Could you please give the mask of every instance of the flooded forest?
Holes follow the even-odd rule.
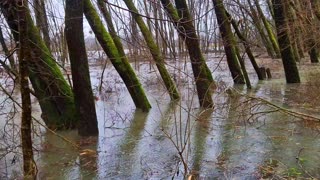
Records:
[[[314,179],[320,179],[320,37],[320,0],[0,0],[0,179],[52,179],[57,180],[72,179],[153,179],[201,180],[208,179]]]

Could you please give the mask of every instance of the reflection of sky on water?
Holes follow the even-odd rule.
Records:
[[[181,67],[185,65],[173,62],[170,71],[182,77],[178,86],[182,93],[182,103],[170,104],[168,95],[164,91],[164,87],[154,73],[150,73],[148,62],[140,65],[138,74],[153,107],[148,114],[136,111],[134,105],[121,80],[113,68],[108,68],[105,74],[103,86],[108,92],[97,93],[101,72],[100,66],[91,66],[92,83],[95,94],[100,99],[96,102],[100,134],[97,147],[98,152],[97,159],[97,170],[93,171],[83,167],[79,159],[78,151],[62,140],[49,133],[43,134],[41,139],[35,136],[35,146],[39,151],[35,153],[39,169],[39,177],[51,177],[57,179],[90,179],[94,177],[101,179],[111,178],[120,179],[172,179],[170,178],[182,179],[183,166],[179,161],[178,152],[168,137],[169,135],[175,143],[187,142],[187,148],[184,152],[184,157],[188,163],[189,171],[202,177],[218,178],[254,179],[259,177],[259,169],[268,159],[277,159],[286,166],[281,168],[285,173],[285,168],[297,167],[296,160],[297,153],[303,148],[301,155],[305,160],[304,166],[317,177],[320,158],[318,134],[299,122],[293,123],[294,118],[278,113],[270,114],[260,118],[253,123],[248,123],[244,114],[249,113],[248,108],[240,103],[238,98],[228,98],[222,91],[218,89],[219,94],[214,95],[216,105],[214,111],[204,113],[197,108],[197,99],[194,94],[194,87],[185,83],[193,79],[184,73],[176,71],[174,67]],[[285,103],[283,99],[290,102],[295,100],[295,88],[302,88],[298,85],[286,85],[280,80],[272,80],[256,84],[256,88],[250,91],[250,94],[264,97],[278,104]],[[217,68],[215,75],[226,81],[221,83],[230,84],[230,79],[224,68]],[[78,143],[79,138],[76,132],[65,132],[61,134]],[[1,175],[6,173],[1,159]],[[16,170],[21,164],[21,158],[15,165]],[[7,155],[7,166],[13,157]],[[210,67],[214,67],[214,62],[209,62]],[[259,111],[265,110],[262,106]],[[292,108],[299,108],[297,105]]]

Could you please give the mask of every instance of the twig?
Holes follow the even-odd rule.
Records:
[[[318,117],[303,113],[294,111],[289,109],[284,108],[269,101],[259,97],[249,96],[251,95],[244,94],[233,88],[231,89],[234,93],[235,92],[241,96],[243,96],[247,98],[255,100],[260,101],[273,108],[276,108],[280,112],[291,115],[292,116],[304,119],[311,119],[315,121],[319,121],[320,123],[320,118]]]

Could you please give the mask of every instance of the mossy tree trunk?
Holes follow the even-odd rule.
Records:
[[[18,6],[17,12],[18,14],[19,38],[19,74],[21,78],[19,78],[20,82],[20,86],[22,106],[21,129],[21,139],[23,159],[23,165],[24,179],[35,179],[36,175],[36,165],[35,167],[33,156],[32,139],[31,135],[32,131],[31,127],[32,121],[32,108],[30,94],[28,75],[29,74],[28,69],[28,59],[31,58],[30,53],[28,46],[29,37],[28,36],[28,28],[25,13],[26,15],[27,7],[24,6],[27,5],[27,2],[23,0],[15,0],[15,2]]]
[[[218,21],[220,33],[223,40],[224,46],[225,51],[228,65],[233,79],[235,84],[241,84],[245,83],[244,77],[242,73],[237,55],[235,45],[236,47],[236,41],[233,34],[231,29],[231,25],[223,4],[222,0],[213,0],[217,21]]]
[[[211,87],[214,83],[214,81],[211,72],[208,67],[201,51],[200,46],[199,40],[194,27],[192,18],[190,14],[185,0],[175,0],[176,7],[168,0],[160,0],[165,10],[173,22],[178,32],[180,37],[184,40],[188,50],[191,61],[191,64],[196,85],[197,92],[199,100],[200,106],[206,108],[213,106],[212,93]]]
[[[69,55],[71,66],[72,78],[73,84],[73,88],[77,117],[79,120],[78,129],[78,133],[83,136],[98,135],[98,126],[95,106],[93,94],[91,87],[91,83],[90,78],[88,62],[84,39],[83,24],[83,7],[84,3],[83,0],[66,0],[65,28],[66,38],[69,51]]]
[[[45,1],[43,0],[34,0],[34,9],[36,21],[36,23],[39,29],[43,35],[43,38],[46,45],[49,50],[51,49],[50,37],[49,32],[49,27],[48,20],[46,12]]]
[[[313,63],[319,63],[319,54],[317,49],[314,44],[314,47],[311,48],[308,53],[309,53],[310,59],[312,64]]]
[[[269,11],[272,18],[273,20],[274,18],[274,13],[272,4],[271,0],[266,0],[268,8]]]
[[[320,0],[310,0],[312,11],[313,9],[313,14],[312,13],[308,7],[303,8],[307,13],[306,17],[304,17],[304,22],[308,25],[306,29],[307,37],[307,44],[309,56],[312,63],[318,63],[319,61],[319,46],[317,42],[317,33],[314,33],[320,29],[318,29],[320,21]],[[315,19],[313,15],[314,14],[316,18]],[[300,3],[300,5],[302,4],[304,3]],[[308,1],[307,4],[309,3]]]
[[[179,93],[174,82],[166,68],[163,55],[162,56],[161,51],[157,44],[154,40],[152,34],[150,30],[145,23],[142,18],[138,13],[138,11],[134,4],[131,0],[123,0],[130,11],[132,16],[139,27],[142,34],[144,38],[152,56],[156,64],[158,70],[167,90],[169,93],[171,100],[175,100],[180,98]]]
[[[303,22],[300,14],[302,9],[301,5],[301,1],[299,0],[292,0],[290,4],[291,4],[294,16],[295,24],[295,29],[294,33],[296,34],[296,43],[298,50],[298,51],[300,58],[304,58],[305,57],[304,53],[305,51],[305,46],[306,48],[303,37],[304,33],[303,26]]]
[[[113,65],[121,77],[125,84],[137,108],[139,108],[146,112],[150,110],[151,106],[139,81],[134,71],[128,61],[126,57],[120,40],[116,34],[115,30],[114,30],[113,26],[109,26],[112,24],[111,17],[110,17],[108,25],[112,36],[112,38],[105,28],[98,14],[95,9],[90,0],[84,0],[84,13],[93,31],[101,46],[111,61]]]
[[[276,57],[280,57],[280,51],[276,36],[274,33],[270,24],[266,18],[261,7],[259,3],[259,0],[254,0],[255,5],[257,9],[259,16],[259,20],[260,18],[268,35],[269,39],[271,43],[276,56]],[[250,3],[251,5],[251,2]]]
[[[289,6],[285,8],[287,18],[288,28],[289,28],[288,31],[290,36],[290,40],[294,56],[297,62],[299,62],[301,58],[299,52],[299,43],[301,46],[301,42],[298,42],[300,34],[299,34],[297,30],[298,30],[298,23],[296,15],[296,11],[290,4]]]
[[[264,31],[263,25],[262,25],[257,12],[251,3],[251,1],[248,1],[250,9],[250,15],[252,19],[253,23],[255,26],[261,38],[262,42],[266,49],[268,54],[271,58],[275,58],[276,56],[276,55],[273,49],[272,44],[267,36]]]
[[[29,77],[42,111],[42,117],[48,127],[54,129],[75,128],[76,124],[75,113],[75,108],[73,98],[73,94],[70,88],[53,58],[50,52],[46,46],[39,33],[39,30],[35,27],[29,11],[26,6],[25,18],[27,31],[29,40],[27,44],[26,44],[30,52],[31,56],[28,60]],[[18,7],[14,1],[0,1],[0,8],[12,32],[16,42],[19,42],[18,15],[17,11]]]
[[[311,5],[313,12],[319,21],[320,19],[320,0],[310,0],[311,4]]]
[[[238,37],[241,41],[242,42],[248,57],[257,75],[259,80],[263,80],[264,79],[258,65],[252,52],[249,44],[247,40],[243,34],[240,31],[236,22],[231,16],[231,15],[227,13],[227,14],[232,25],[234,30]]]
[[[240,53],[240,50],[238,46],[236,45],[234,46],[236,54],[240,64],[240,69],[241,67],[242,72],[245,82],[246,85],[248,89],[251,89],[252,88],[248,73],[247,72],[244,59],[243,58]]]
[[[294,56],[291,44],[289,35],[287,22],[286,17],[285,6],[288,5],[286,0],[272,0],[274,12],[276,28],[277,30],[277,34],[279,46],[280,47],[282,60],[285,72],[286,79],[287,83],[299,83],[300,81],[299,71],[298,70]]]
[[[16,66],[13,55],[10,52],[8,48],[3,35],[2,29],[0,26],[0,43],[2,47],[2,51],[3,50],[5,55],[8,59],[9,61],[10,67],[4,67],[8,72],[12,72],[15,75],[17,72]]]

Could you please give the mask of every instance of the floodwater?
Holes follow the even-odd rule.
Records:
[[[209,64],[219,85],[214,95],[215,109],[205,110],[199,109],[190,74],[190,64],[183,62],[170,62],[170,70],[174,75],[183,99],[178,102],[171,102],[153,66],[146,62],[134,66],[145,88],[153,108],[147,114],[136,109],[124,85],[109,63],[103,78],[102,92],[98,92],[102,66],[91,65],[92,84],[95,94],[98,98],[96,102],[100,133],[98,138],[84,139],[78,136],[76,131],[56,132],[69,140],[64,140],[60,137],[46,130],[35,123],[34,149],[39,179],[183,179],[187,177],[199,179],[245,179],[320,178],[320,124],[316,119],[296,117],[279,111],[258,100],[239,95],[226,90],[231,87],[244,94],[257,97],[261,97],[279,106],[319,118],[320,101],[319,90],[320,81],[316,78],[320,69],[317,65],[304,64],[300,66],[302,73],[302,83],[287,85],[281,72],[274,71],[274,79],[260,82],[253,78],[253,87],[250,91],[243,86],[233,86],[227,70],[227,66],[216,57]],[[18,112],[16,118],[6,121],[7,115],[1,115],[0,173],[0,179],[10,179],[21,178],[22,159],[19,144]],[[39,110],[35,105],[34,115],[39,117]],[[13,111],[12,108],[4,108],[2,113]],[[8,99],[7,107],[11,104]],[[250,72],[252,78],[254,73]],[[2,95],[1,100],[6,96]]]

